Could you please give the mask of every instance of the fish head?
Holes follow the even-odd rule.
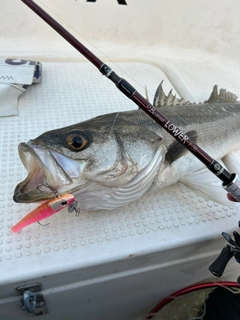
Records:
[[[162,142],[162,137],[149,130],[145,130],[139,126],[133,125],[118,124],[112,128],[108,123],[102,123],[89,121],[64,128],[46,132],[35,139],[31,140],[27,143],[20,143],[18,149],[21,160],[27,171],[28,175],[25,180],[21,182],[16,186],[14,194],[14,201],[19,202],[36,202],[54,198],[56,192],[60,194],[68,193],[76,195],[80,195],[78,199],[80,203],[80,208],[87,209],[100,209],[104,207],[99,203],[106,202],[112,191],[124,187],[134,179],[138,179],[140,184],[142,177],[147,180],[150,171],[158,171],[164,159],[166,148]]]

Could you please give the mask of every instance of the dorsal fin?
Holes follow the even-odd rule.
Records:
[[[145,84],[145,95],[147,102],[149,102],[149,98],[147,86]],[[140,106],[139,108],[138,106],[138,110],[141,110]]]
[[[164,106],[164,102],[166,98],[166,96],[163,90],[162,86],[163,80],[159,85],[155,93],[153,102],[153,106],[157,108],[157,107],[161,107]]]
[[[212,92],[209,98],[205,103],[225,102],[227,102],[233,103],[237,102],[237,95],[233,94],[234,93],[229,92],[225,89],[220,89],[219,94],[218,91],[218,87],[216,84],[213,88]]]
[[[162,86],[163,80],[158,87],[154,96],[153,105],[154,107],[159,108],[165,106],[173,106],[190,104],[192,103],[188,102],[184,102],[183,98],[180,99],[176,97],[177,96],[172,94],[172,89],[166,97]]]
[[[145,93],[146,99],[149,103],[149,98],[148,93],[147,86],[145,86]]]

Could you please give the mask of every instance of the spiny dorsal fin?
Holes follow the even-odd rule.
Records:
[[[216,84],[213,88],[212,92],[209,98],[205,103],[225,102],[227,102],[233,103],[237,102],[237,95],[233,94],[234,93],[229,92],[225,89],[220,89],[219,94],[218,91],[218,87]]]
[[[154,107],[160,107],[164,106],[164,102],[166,98],[166,96],[163,90],[162,86],[163,80],[158,87],[155,93],[153,103]]]
[[[148,103],[149,101],[149,97],[147,87],[145,84],[145,96]],[[141,110],[140,106],[139,108],[138,106],[138,110]]]
[[[145,93],[146,99],[149,103],[149,98],[148,93],[147,86],[145,86]]]
[[[157,108],[159,108],[165,106],[172,106],[181,105],[192,104],[189,102],[184,102],[184,100],[182,98],[180,99],[176,97],[177,96],[172,94],[172,89],[166,97],[162,86],[163,80],[158,87],[155,94],[153,102],[153,106]]]

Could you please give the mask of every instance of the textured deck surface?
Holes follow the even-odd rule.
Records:
[[[130,255],[163,250],[167,248],[217,236],[222,232],[236,228],[240,210],[236,205],[225,207],[203,199],[190,190],[180,184],[163,190],[161,192],[144,197],[140,200],[117,210],[106,212],[82,212],[80,216],[76,217],[65,210],[42,222],[49,225],[43,226],[36,223],[15,234],[11,233],[11,227],[31,210],[35,205],[13,203],[12,196],[16,184],[25,178],[26,172],[18,156],[17,145],[23,141],[27,141],[48,130],[76,123],[100,114],[136,108],[136,106],[124,96],[106,79],[88,63],[50,63],[43,63],[43,78],[41,84],[33,85],[19,98],[19,116],[0,118],[0,252],[1,273],[0,283],[39,276],[125,258]],[[161,70],[151,65],[139,63],[118,63],[122,70],[114,69],[125,77],[144,95],[144,85],[147,85],[151,100],[160,81],[164,79],[164,88],[167,92],[172,86],[171,81],[179,93],[196,100],[207,99],[215,82],[238,94],[236,79],[240,84],[240,76],[235,74],[224,77],[224,67],[216,73],[213,67],[207,72],[206,82],[199,75],[202,65],[185,65],[185,69],[178,63],[167,67],[168,78]],[[137,78],[138,84],[132,80]]]

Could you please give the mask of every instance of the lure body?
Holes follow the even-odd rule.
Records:
[[[73,195],[69,194],[64,194],[58,197],[47,201],[43,203],[35,209],[33,210],[24,217],[14,226],[10,229],[14,232],[17,232],[23,228],[35,222],[40,221],[49,217],[67,207],[72,203],[75,201],[75,197]]]

